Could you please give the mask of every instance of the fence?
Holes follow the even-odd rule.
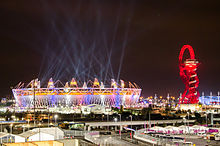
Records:
[[[188,146],[193,144],[189,142],[184,142],[184,140],[178,139],[169,139],[161,137],[156,137],[144,134],[143,134],[145,130],[146,129],[142,129],[137,131],[136,130],[134,137],[135,138],[139,140],[144,141],[148,143],[151,143],[153,145],[171,146],[177,146],[175,145],[181,146],[185,146],[187,145]]]
[[[62,130],[64,131],[64,135],[67,136],[80,137],[86,136],[85,135],[86,131],[70,130]]]
[[[85,135],[85,139],[97,145],[100,145],[102,143],[101,139],[97,138],[101,135],[99,135],[99,131],[93,131],[89,132],[86,132]]]

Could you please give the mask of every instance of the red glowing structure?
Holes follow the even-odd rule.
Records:
[[[184,45],[181,49],[179,56],[179,62],[180,76],[185,85],[185,89],[182,95],[182,96],[179,101],[180,104],[194,104],[198,103],[199,93],[197,89],[198,88],[199,80],[197,76],[197,75],[196,71],[199,64],[197,60],[196,61],[195,56],[193,48],[189,45]],[[188,49],[190,54],[190,58],[185,60],[186,61],[182,62],[183,56],[184,53],[186,49]]]

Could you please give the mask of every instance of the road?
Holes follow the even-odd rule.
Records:
[[[112,145],[123,146],[127,145],[132,146],[137,146],[137,145],[127,141],[120,139],[120,136],[116,135],[104,135],[99,137],[96,139],[100,141],[100,145]]]
[[[143,125],[148,124],[148,121],[121,121],[121,122],[119,121],[117,122],[86,122],[85,125],[88,126],[95,126],[93,127],[102,126],[113,126],[128,125]],[[149,122],[152,124],[165,124],[163,123],[167,124],[174,123],[172,124],[186,122],[193,123],[196,121],[194,120],[187,120],[181,119],[178,119],[174,120],[153,120]]]
[[[122,140],[126,141],[135,145],[144,146],[152,146],[152,145],[145,142],[143,142],[134,138],[131,139],[130,134],[123,134],[122,136]]]

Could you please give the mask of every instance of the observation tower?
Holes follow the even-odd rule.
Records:
[[[199,80],[196,72],[198,67],[199,63],[195,58],[195,56],[193,48],[189,45],[184,45],[181,50],[179,56],[179,62],[180,76],[185,85],[185,89],[182,95],[182,96],[179,101],[179,104],[197,104],[199,100],[198,100],[200,95],[197,89],[199,84]],[[190,58],[186,59],[183,63],[183,56],[186,49],[188,49],[189,50]]]
[[[57,83],[63,84],[59,80],[54,83],[52,77],[48,83],[46,87],[41,87],[40,81],[38,79],[32,80],[25,88],[24,83],[19,83],[12,91],[16,101],[16,106],[21,108],[28,109],[38,108],[39,109],[54,108],[58,107],[59,108],[72,108],[76,106],[79,106],[93,104],[98,104],[104,106],[114,107],[118,107],[121,105],[128,107],[138,102],[141,93],[141,89],[134,83],[130,82],[126,83],[121,79],[119,84],[113,79],[111,80],[111,84],[105,86],[103,82],[100,83],[96,77],[94,81],[82,82],[78,81],[73,78],[70,82],[67,82],[60,87],[57,87]]]

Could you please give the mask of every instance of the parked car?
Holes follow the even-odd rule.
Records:
[[[64,139],[73,139],[75,137],[73,136],[64,136]]]
[[[111,135],[111,132],[107,131],[102,131],[101,130],[100,135]]]

